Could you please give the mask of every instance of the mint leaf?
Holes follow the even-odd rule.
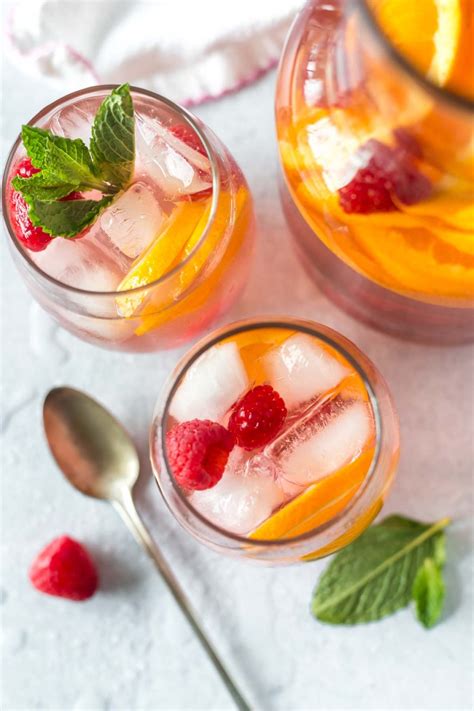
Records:
[[[81,139],[64,138],[37,127],[26,125],[22,127],[22,139],[31,163],[41,171],[28,178],[17,176],[12,180],[14,189],[21,192],[29,206],[29,216],[33,224],[42,228],[45,232],[54,236],[73,237],[94,221],[103,208],[110,204],[112,196],[124,188],[132,177],[135,157],[135,128],[133,103],[128,84],[116,88],[102,103],[93,122],[90,150]],[[74,191],[83,191],[98,190],[103,196],[101,200],[77,200],[62,202],[62,198]]]
[[[101,212],[112,200],[112,196],[107,196],[98,201],[88,200],[76,200],[51,202],[25,198],[30,206],[29,215],[31,221],[35,226],[39,226],[48,234],[59,237],[73,237],[80,233],[84,228],[92,224]]]
[[[445,587],[443,579],[441,566],[432,558],[427,558],[419,569],[414,581],[412,594],[415,602],[415,609],[416,615],[421,624],[427,628],[433,627],[438,620],[441,614],[444,602],[445,594]]]
[[[354,542],[336,555],[322,576],[312,599],[312,613],[317,619],[334,624],[356,624],[378,620],[409,604],[412,599],[415,579],[426,558],[441,560],[444,554],[444,528],[450,523],[447,518],[432,524],[426,524],[399,516],[390,516],[379,524],[371,526]]]
[[[80,187],[76,184],[65,183],[47,170],[43,170],[35,174],[28,178],[17,176],[13,179],[12,184],[14,189],[21,192],[26,197],[35,198],[40,200],[51,201],[59,199],[68,195]]]
[[[89,150],[81,139],[72,139],[54,135],[49,132],[39,128],[26,125],[22,129],[22,139],[28,154],[34,166],[47,171],[50,176],[54,176],[58,184],[62,182],[77,186],[81,189],[96,189],[102,192],[110,192],[107,182],[96,174],[96,170]]]
[[[135,156],[135,127],[133,103],[128,83],[115,89],[102,103],[95,117],[92,127],[92,135],[90,145],[91,152],[96,166],[101,175],[113,185],[122,188],[129,182],[132,176]]]

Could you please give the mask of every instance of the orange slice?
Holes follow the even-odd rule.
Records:
[[[265,370],[263,362],[263,358],[268,351],[275,348],[292,335],[294,331],[288,329],[270,327],[260,329],[245,331],[228,339],[236,343],[239,349],[240,355],[245,366],[250,383],[257,385],[262,384],[268,380],[268,375]]]
[[[203,203],[199,202],[183,202],[175,209],[167,221],[164,229],[141,256],[136,260],[131,269],[119,285],[118,290],[123,291],[152,283],[167,273],[195,229],[207,206],[208,201]],[[145,291],[116,298],[116,303],[121,314],[126,317],[133,316],[148,295]]]
[[[466,298],[474,294],[474,258],[468,254],[464,254],[450,245],[443,245],[429,230],[405,231],[393,229],[381,230],[353,230],[352,231],[356,238],[373,258],[394,281],[398,288],[409,291],[426,293],[435,295]]]
[[[369,0],[379,23],[394,45],[419,71],[440,86],[445,86],[454,70],[460,40],[463,20],[460,0]]]
[[[313,552],[302,557],[302,560],[307,562],[316,559],[329,555],[346,546],[361,534],[371,524],[382,508],[384,500],[382,496],[372,504],[356,521],[353,526],[347,530],[340,536],[329,544]]]
[[[213,291],[218,289],[220,281],[236,256],[236,252],[240,249],[252,216],[252,203],[248,190],[241,186],[234,201],[228,192],[222,192],[215,217],[203,244],[199,247],[194,256],[183,268],[179,276],[176,287],[167,294],[160,293],[148,302],[142,312],[143,319],[134,333],[142,335],[172,320],[198,310],[205,303],[210,300]],[[190,244],[196,246],[201,238],[204,227],[207,223],[205,215],[196,223],[195,228],[181,247],[182,251],[179,255],[177,261],[181,262],[186,254],[190,254],[193,248]],[[217,265],[205,279],[210,261],[214,260]],[[232,224],[233,232],[230,241],[226,241],[227,231]]]
[[[459,191],[451,193],[447,193],[437,195],[430,199],[410,206],[403,206],[404,213],[421,221],[422,226],[428,217],[440,220],[440,224],[444,223],[458,231],[459,243],[469,244],[469,240],[464,241],[463,233],[472,233],[474,222],[474,207],[472,194],[463,194]],[[444,230],[441,228],[440,233]]]
[[[454,63],[447,84],[450,89],[471,99],[474,100],[474,72],[472,69],[474,38],[474,0],[460,0],[461,13],[462,17],[462,29]]]
[[[294,537],[310,531],[335,517],[344,508],[354,495],[363,481],[369,469],[375,450],[371,448],[365,452],[354,461],[343,467],[333,474],[310,486],[301,494],[292,500],[260,525],[249,537],[255,539],[276,540],[282,538]]]

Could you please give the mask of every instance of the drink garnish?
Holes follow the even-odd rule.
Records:
[[[238,445],[244,449],[249,450],[264,446],[274,439],[281,429],[287,415],[287,409],[283,400],[277,392],[269,385],[258,385],[248,392],[237,402],[232,411],[229,422],[228,428],[235,438]]]
[[[207,420],[196,419],[177,424],[166,434],[167,453],[172,472],[178,484],[187,490],[204,490],[215,486],[221,479],[230,453],[235,445],[234,438],[230,432],[220,424]]]
[[[39,227],[35,227],[30,220],[28,212],[29,208],[25,200],[20,192],[13,190],[9,196],[11,218],[13,229],[19,241],[31,251],[38,252],[44,250],[51,241],[52,237]],[[39,170],[33,166],[29,158],[25,156],[17,165],[15,169],[15,174],[25,179],[30,177],[39,172]]]
[[[402,145],[391,147],[375,139],[371,139],[359,149],[360,156],[367,154],[370,158],[364,167],[359,168],[349,183],[338,190],[340,204],[345,213],[367,214],[378,212],[390,212],[398,209],[397,200],[401,203],[408,205],[415,204],[429,197],[432,191],[431,183],[427,177],[419,171],[412,159],[412,152],[408,152]]]
[[[445,529],[451,520],[444,518],[435,523],[424,523],[398,515],[392,515],[367,529],[359,538],[336,555],[320,579],[312,599],[312,613],[319,620],[333,624],[358,624],[379,620],[414,602],[417,618],[425,627],[430,628],[437,622],[441,614],[444,598],[444,584],[442,574],[445,558]]]
[[[12,182],[14,190],[20,192],[29,207],[28,216],[33,226],[54,237],[59,236],[69,238],[77,235],[86,227],[92,224],[101,212],[130,181],[133,173],[135,150],[134,110],[129,84],[124,84],[115,89],[104,100],[98,110],[93,122],[89,148],[82,140],[62,137],[37,127],[26,125],[22,126],[22,140],[31,163],[39,171],[26,178],[16,174]],[[97,199],[84,199],[64,200],[68,195],[86,191],[98,191],[102,196]]]

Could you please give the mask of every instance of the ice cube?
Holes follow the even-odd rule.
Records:
[[[194,166],[203,172],[207,173],[211,173],[210,164],[208,158],[182,141],[160,123],[160,121],[154,118],[137,114],[136,117],[136,123],[137,143],[143,139],[148,146],[152,145],[154,140],[158,137],[162,138],[169,146],[182,155]]]
[[[107,260],[111,260],[115,265],[117,271],[124,277],[130,270],[133,260],[125,255],[112,241],[100,226],[100,221],[95,224],[93,229],[89,231],[86,238],[88,243],[93,244],[97,249]]]
[[[159,187],[170,200],[185,195],[197,193],[212,187],[212,181],[209,162],[205,157],[175,137],[155,121],[154,126],[159,128],[160,132],[152,132],[147,123],[137,125],[137,161],[136,174],[143,173],[149,176]],[[195,164],[198,155],[197,163],[204,165],[204,170]]]
[[[129,258],[134,259],[140,255],[149,245],[157,235],[164,220],[164,216],[159,204],[151,188],[143,182],[137,182],[130,187],[106,209],[101,218],[101,227],[116,247]]]
[[[267,478],[277,483],[282,492],[289,498],[293,497],[300,493],[304,490],[305,486],[290,482],[284,477],[284,473],[275,459],[267,456],[260,451],[259,453],[251,455],[241,462],[238,471],[242,476],[252,477]]]
[[[64,284],[88,291],[115,291],[121,279],[121,274],[113,260],[109,258],[90,241],[87,236],[76,240],[58,237],[53,240],[44,251],[37,253],[33,257],[40,268],[49,275]]]
[[[341,130],[340,126],[334,123],[332,119],[324,117],[309,125],[305,130],[308,144],[315,161],[321,166],[326,184],[330,190],[335,191],[348,183],[354,176],[361,164],[359,157],[355,158],[360,144],[360,139],[354,132]]]
[[[87,146],[89,144],[92,125],[97,107],[84,105],[83,107],[73,104],[57,110],[52,117],[49,124],[49,129],[53,134],[74,139],[81,138]]]
[[[260,452],[246,458],[241,464],[241,467],[239,471],[243,476],[251,477],[268,478],[276,482],[281,473],[277,463]]]
[[[286,498],[284,493],[271,478],[247,477],[232,473],[227,469],[222,478],[214,488],[203,491],[196,491],[190,496],[189,501],[201,514],[220,527],[230,532],[242,535],[249,533],[272,514],[273,510],[279,506]]]
[[[270,383],[280,394],[289,410],[299,406],[332,389],[351,371],[347,368],[310,337],[302,334],[294,334],[276,349],[272,350],[265,356],[263,365],[268,375]]]
[[[272,443],[265,450],[265,455],[278,463],[286,480],[294,484],[305,485],[321,479],[354,460],[367,446],[373,430],[371,413],[366,402],[353,400],[347,401],[339,397],[324,403],[316,403],[296,420]]]
[[[226,413],[229,409],[249,387],[247,374],[236,344],[229,342],[215,346],[200,356],[196,362],[191,366],[184,377],[175,394],[170,407],[170,414],[179,421],[191,420],[195,418],[212,420],[217,422],[222,421]]]

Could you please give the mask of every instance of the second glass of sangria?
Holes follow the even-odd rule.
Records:
[[[474,76],[472,62],[474,4],[471,0],[323,0],[309,0],[290,32],[280,66],[276,100],[276,119],[281,162],[283,170],[282,195],[284,209],[301,257],[324,291],[337,303],[357,317],[392,334],[441,343],[469,341],[474,338]]]
[[[286,564],[318,558],[340,549],[361,534],[381,510],[397,468],[399,448],[398,420],[385,381],[370,360],[350,341],[323,325],[286,318],[237,322],[210,335],[183,358],[170,378],[157,404],[150,437],[151,461],[161,493],[175,518],[198,540],[219,552],[274,564]]]
[[[126,85],[93,87],[70,94],[46,107],[29,122],[13,146],[5,168],[3,183],[3,211],[13,258],[34,299],[62,325],[82,339],[104,347],[128,351],[150,351],[174,347],[196,337],[231,306],[245,285],[253,249],[254,223],[252,200],[245,178],[231,155],[217,137],[196,118],[170,101],[151,92]]]

